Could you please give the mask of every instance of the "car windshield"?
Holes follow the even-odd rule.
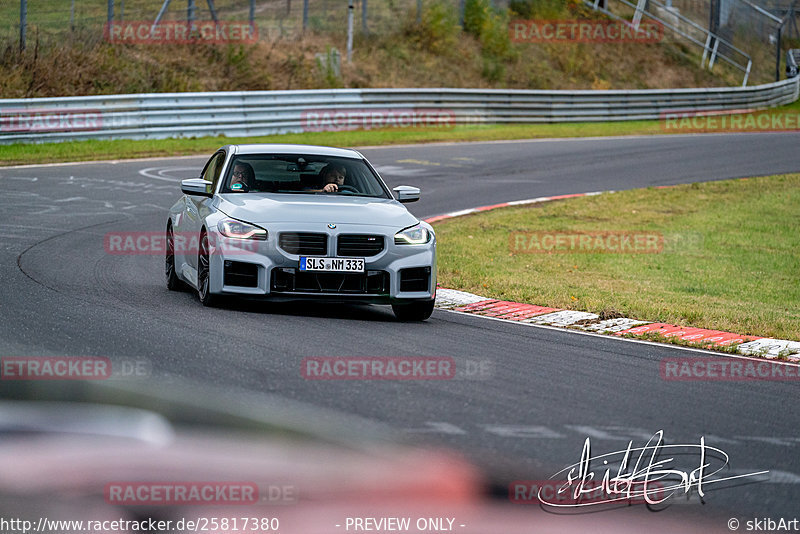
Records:
[[[241,155],[234,157],[228,169],[220,193],[275,193],[298,194],[334,194],[383,198],[392,198],[375,173],[363,160],[328,156],[291,154],[287,155]],[[330,186],[326,188],[327,184],[335,184],[335,187]]]

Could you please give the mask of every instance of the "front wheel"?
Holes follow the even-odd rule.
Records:
[[[430,317],[434,308],[435,300],[426,301],[413,301],[409,303],[399,304],[392,304],[392,308],[395,315],[400,321],[424,321]]]
[[[177,291],[183,289],[184,285],[182,281],[178,277],[175,270],[175,258],[174,254],[175,250],[174,237],[174,233],[171,225],[167,226],[166,239],[165,270],[167,288],[172,291]]]
[[[219,298],[210,292],[210,260],[208,235],[204,232],[201,236],[200,243],[200,248],[198,256],[198,271],[197,275],[198,287],[198,296],[201,303],[205,306],[215,306]]]

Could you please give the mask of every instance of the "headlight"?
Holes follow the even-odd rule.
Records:
[[[415,245],[428,243],[431,239],[432,234],[425,228],[422,225],[418,224],[414,226],[401,231],[395,234],[395,244],[400,245],[406,245],[410,244]]]
[[[268,234],[266,230],[260,227],[240,221],[232,219],[224,219],[218,223],[218,230],[224,237],[239,239],[266,240]]]

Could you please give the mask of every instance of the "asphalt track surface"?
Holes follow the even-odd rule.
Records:
[[[0,169],[2,186],[0,229],[0,354],[28,356],[67,355],[149,360],[155,375],[177,375],[204,384],[268,393],[385,424],[414,442],[444,445],[464,454],[494,476],[500,487],[512,480],[546,478],[567,465],[578,462],[585,437],[592,437],[592,453],[618,451],[630,441],[641,447],[653,433],[663,429],[668,444],[698,444],[701,436],[730,455],[729,475],[769,470],[769,475],[708,487],[702,513],[709,516],[793,518],[800,498],[800,415],[796,408],[798,382],[667,382],[660,378],[659,361],[671,357],[705,357],[698,352],[499,322],[437,310],[425,324],[397,323],[388,307],[328,305],[244,304],[218,309],[203,308],[193,293],[169,293],[164,286],[162,256],[112,256],[104,251],[103,235],[119,231],[162,231],[168,207],[180,197],[177,180],[198,175],[206,157]],[[470,207],[541,196],[653,186],[800,171],[799,133],[502,142],[373,148],[362,150],[390,185],[410,184],[423,188],[422,201],[409,206],[416,216],[425,217]],[[314,356],[453,356],[459,361],[489,361],[489,376],[441,381],[306,381],[300,375],[301,359]],[[700,459],[690,454],[680,467],[691,472]],[[686,514],[687,506],[672,506],[660,514]]]

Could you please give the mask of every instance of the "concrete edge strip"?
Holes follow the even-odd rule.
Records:
[[[437,287],[436,308],[535,326],[542,326],[575,329],[588,333],[622,336],[626,335],[655,338],[675,338],[696,344],[687,348],[699,349],[728,346],[737,343],[736,353],[746,356],[756,356],[772,359],[783,357],[790,362],[800,363],[800,342],[747,335],[654,322],[622,317],[601,319],[599,315],[593,313],[552,308],[530,304],[496,300],[466,292]],[[435,216],[425,219],[429,223],[504,207],[540,203],[563,199],[597,195],[614,191],[606,191],[542,197],[473,208]]]
[[[800,342],[744,335],[721,331],[658,323],[623,317],[604,319],[594,313],[570,310],[565,310],[489,298],[465,292],[443,288],[437,288],[436,307],[444,310],[532,326],[567,329],[580,333],[615,336],[650,337],[646,341],[658,345],[658,337],[675,338],[695,344],[691,345],[669,345],[670,347],[696,350],[711,353],[708,349],[738,344],[736,351],[739,355],[772,359],[783,357],[790,363],[800,363]],[[713,354],[731,355],[727,353],[713,352]]]

